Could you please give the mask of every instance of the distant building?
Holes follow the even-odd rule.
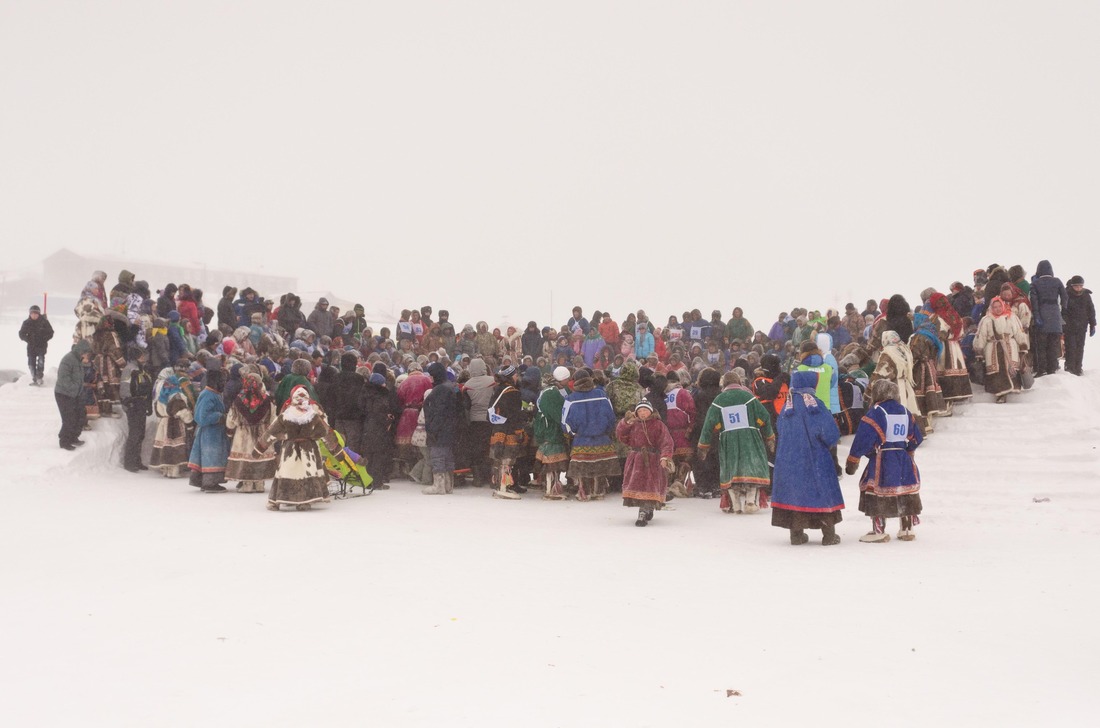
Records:
[[[105,286],[108,292],[116,282],[119,271],[125,269],[134,273],[136,280],[146,280],[154,297],[158,289],[170,282],[177,284],[185,283],[204,291],[204,304],[214,309],[224,286],[231,285],[237,288],[252,287],[265,297],[277,299],[284,293],[297,290],[297,278],[264,274],[253,271],[230,271],[195,265],[185,266],[162,261],[85,256],[63,248],[42,260],[40,271],[29,271],[22,277],[4,281],[1,306],[5,308],[21,307],[41,302],[43,293],[48,293],[51,303],[62,309],[72,309],[80,293],[94,271],[102,270],[108,274]]]

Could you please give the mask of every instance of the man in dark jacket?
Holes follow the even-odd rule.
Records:
[[[332,385],[330,416],[333,418],[335,429],[343,435],[347,447],[358,453],[362,453],[364,414],[362,398],[365,379],[356,371],[359,360],[355,352],[345,352],[340,359],[340,370]]]
[[[428,366],[428,374],[432,377],[433,387],[424,397],[423,413],[433,477],[433,485],[422,490],[423,494],[449,494],[453,492],[455,460],[454,453],[462,410],[458,386],[448,380],[445,367],[437,361]]]
[[[279,325],[287,334],[288,340],[292,338],[297,329],[305,326],[307,320],[300,310],[301,304],[301,299],[293,293],[288,293],[279,308],[277,317]]]
[[[307,322],[307,328],[315,332],[317,337],[324,336],[330,336],[333,329],[333,316],[329,310],[329,301],[322,297],[317,302],[314,309],[309,315]]]
[[[61,418],[61,427],[58,434],[60,448],[73,451],[76,447],[85,443],[79,439],[83,419],[82,415],[83,407],[81,397],[84,386],[84,376],[83,363],[85,358],[90,359],[92,350],[90,342],[84,338],[75,344],[71,351],[62,358],[59,364],[55,389],[55,398]]]
[[[32,385],[38,386],[42,383],[44,368],[44,361],[49,341],[55,334],[47,318],[41,314],[41,309],[36,305],[32,305],[29,310],[29,316],[23,323],[19,332],[19,338],[27,344],[28,367],[32,376]]]
[[[1068,302],[1066,289],[1062,281],[1054,276],[1051,263],[1047,260],[1043,260],[1038,263],[1036,273],[1032,280],[1030,296],[1033,314],[1032,328],[1036,332],[1033,350],[1035,357],[1035,377],[1057,373],[1061,339],[1063,330],[1062,311],[1066,309]]]
[[[384,374],[376,371],[368,378],[362,392],[362,408],[364,418],[361,455],[365,456],[367,470],[374,480],[376,488],[387,488],[393,461],[394,440],[393,427],[402,410],[395,393],[387,387],[387,380]],[[385,367],[380,361],[376,366],[380,366],[384,371]]]
[[[1084,278],[1076,274],[1068,282],[1067,306],[1064,312],[1065,322],[1064,338],[1065,348],[1065,369],[1078,376],[1082,375],[1083,348],[1085,343],[1086,328],[1090,337],[1096,334],[1096,317],[1094,304],[1091,297],[1091,290],[1084,288]]]
[[[173,283],[168,283],[161,292],[156,304],[156,309],[158,317],[167,319],[170,312],[176,310],[175,296],[179,288]]]
[[[239,298],[234,303],[234,307],[237,313],[237,320],[235,328],[240,326],[249,327],[252,323],[252,314],[257,313],[266,316],[267,312],[267,308],[261,296],[252,287],[247,287],[242,290]]]
[[[223,294],[218,303],[217,310],[217,322],[218,328],[228,335],[239,325],[239,317],[234,304],[234,298],[237,292],[237,288],[230,286],[223,287]]]
[[[972,289],[957,281],[950,286],[951,293],[947,297],[953,308],[958,314],[960,318],[964,318],[972,316],[975,303]]]

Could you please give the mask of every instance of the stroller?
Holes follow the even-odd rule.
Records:
[[[362,461],[362,457],[353,451],[344,447],[344,436],[337,431],[333,431],[343,451],[340,456],[335,456],[328,450],[323,441],[318,441],[318,445],[324,461],[324,467],[330,478],[330,494],[339,499],[369,495],[373,493],[373,480],[367,471]],[[362,492],[357,494],[353,491],[357,487],[362,488]]]

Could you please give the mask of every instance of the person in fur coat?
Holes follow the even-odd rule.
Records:
[[[771,417],[763,406],[743,384],[740,372],[736,369],[724,374],[722,378],[723,391],[716,396],[706,414],[699,441],[700,458],[707,458],[712,447],[716,444],[720,467],[721,509],[728,513],[755,513],[759,508],[759,489],[770,486],[769,454],[774,452],[775,438]]]
[[[911,350],[901,339],[898,333],[892,330],[886,330],[880,337],[882,348],[878,362],[871,378],[872,383],[879,379],[886,379],[895,383],[899,391],[899,400],[910,412],[919,413],[919,405],[916,398],[913,383],[913,356]],[[918,415],[918,423],[922,419]]]
[[[264,387],[260,373],[251,371],[242,375],[242,388],[227,410],[225,425],[227,434],[231,439],[225,475],[226,480],[238,480],[237,491],[243,493],[262,493],[265,489],[265,481],[274,477],[276,464],[274,452],[257,453],[254,448],[274,421],[275,415],[273,400]]]
[[[267,504],[268,510],[278,511],[282,505],[293,505],[299,511],[310,510],[315,503],[328,503],[331,499],[328,490],[328,478],[317,442],[321,439],[334,458],[342,457],[343,453],[334,431],[326,425],[324,415],[305,387],[300,385],[293,388],[286,406],[264,434],[255,449],[256,455],[262,455],[277,440],[283,442]]]
[[[687,477],[691,470],[695,450],[694,443],[691,437],[697,415],[694,398],[682,385],[677,374],[670,373],[667,377],[667,383],[664,394],[664,403],[666,411],[664,419],[674,443],[673,459],[675,466],[672,483],[670,489],[675,497],[688,497],[692,494],[687,490]]]
[[[972,388],[964,355],[961,346],[961,338],[965,334],[963,321],[947,297],[937,292],[930,295],[929,304],[935,315],[939,331],[938,335],[943,345],[937,360],[937,378],[941,386],[942,395],[947,403],[947,411],[950,415],[954,403],[969,400],[972,396]]]
[[[986,314],[980,321],[974,343],[974,351],[980,351],[985,366],[985,390],[996,397],[996,403],[1005,403],[1008,394],[1021,392],[1019,370],[1021,358],[1028,350],[1029,340],[1017,317],[998,295],[991,301]]]
[[[166,368],[161,371],[154,392],[154,412],[158,418],[150,464],[153,468],[159,468],[166,478],[180,478],[187,467],[189,450],[188,445],[188,429],[193,421],[192,406],[180,379],[171,368]]]
[[[885,531],[886,518],[900,518],[901,522],[898,538],[903,541],[914,541],[913,526],[918,525],[922,506],[920,495],[920,474],[914,459],[914,452],[924,439],[913,415],[899,400],[899,391],[896,384],[888,380],[878,380],[871,384],[870,394],[874,403],[860,422],[846,462],[846,473],[856,474],[861,459],[865,457],[869,460],[860,479],[860,493],[859,510],[872,519],[872,530],[860,538],[860,542],[887,543],[891,538]]]
[[[616,438],[629,449],[623,473],[622,489],[624,507],[639,508],[635,526],[644,527],[653,517],[655,511],[664,507],[668,484],[668,476],[676,468],[673,461],[674,441],[667,427],[654,412],[652,404],[647,400],[643,400],[618,423],[616,430]]]
[[[229,444],[225,429],[226,409],[221,395],[225,382],[225,372],[219,368],[206,371],[205,385],[196,402],[194,410],[194,421],[197,427],[188,465],[191,471],[190,484],[208,493],[227,492],[224,486]]]
[[[827,546],[841,543],[834,524],[841,522],[844,505],[832,451],[841,436],[831,412],[815,395],[817,376],[812,372],[804,371],[792,373],[789,396],[777,418],[777,445],[772,486],[772,525],[789,530],[791,544],[804,545],[809,539],[804,529],[820,529],[823,535],[822,544]]]
[[[579,369],[573,375],[573,392],[566,397],[562,415],[562,427],[566,434],[572,438],[568,475],[577,485],[577,501],[602,500],[606,493],[608,478],[621,476],[621,469],[615,444],[612,439],[615,432],[616,418],[611,402],[603,388],[596,385],[591,373],[584,369]]]

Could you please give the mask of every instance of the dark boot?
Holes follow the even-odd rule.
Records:
[[[836,533],[834,524],[822,525],[822,532],[823,536],[822,541],[822,545],[827,546],[836,545],[840,543],[841,539]]]
[[[650,517],[647,517],[647,509],[643,508],[639,508],[639,513],[635,525],[638,527],[645,527],[648,523]]]
[[[808,535],[801,529],[796,529],[792,528],[790,531],[790,541],[792,545],[801,545],[807,543],[809,539]]]

